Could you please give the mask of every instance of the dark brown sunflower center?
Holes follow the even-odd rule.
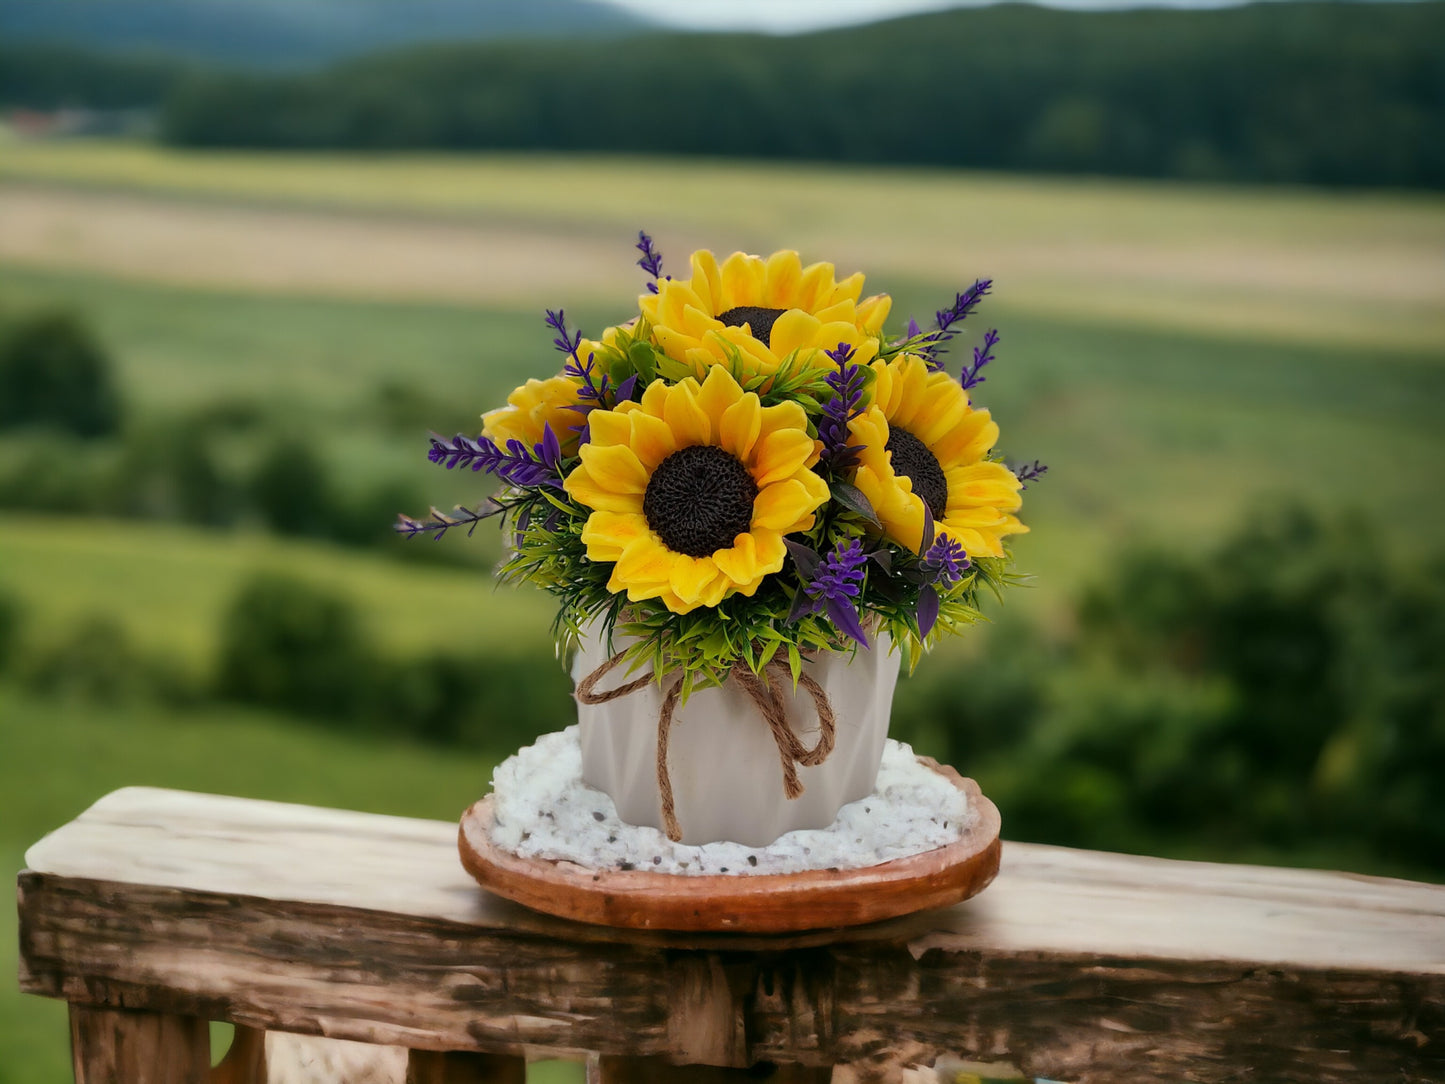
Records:
[[[885,450],[892,452],[892,464],[895,474],[908,477],[912,484],[912,491],[926,502],[935,520],[941,520],[946,512],[948,491],[944,473],[937,459],[924,443],[908,431],[892,426]]]
[[[738,306],[719,314],[716,318],[725,325],[738,327],[748,325],[754,338],[769,346],[772,329],[775,322],[787,310],[780,308],[773,308],[754,306]]]
[[[715,446],[698,445],[681,449],[668,456],[655,470],[644,494],[643,511],[649,526],[671,551],[694,557],[709,555],[717,550],[731,548],[737,535],[746,532],[751,525],[753,504],[759,489],[745,466],[736,457]]]

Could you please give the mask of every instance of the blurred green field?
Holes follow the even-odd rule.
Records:
[[[213,658],[220,618],[240,584],[257,572],[284,572],[332,589],[354,601],[368,635],[384,649],[399,654],[444,645],[481,648],[536,643],[539,650],[549,650],[547,631],[550,616],[543,600],[530,593],[494,587],[486,572],[408,565],[319,544],[285,541],[259,534],[213,532],[163,525],[0,514],[0,584],[20,596],[37,640],[51,640],[88,618],[101,616],[116,619],[142,649],[180,660],[194,672],[204,672]]]
[[[1272,340],[1437,350],[1445,337],[1445,200],[1436,195],[1315,192],[1090,179],[1013,177],[924,169],[891,169],[539,154],[437,155],[348,155],[181,152],[133,144],[77,141],[60,144],[9,144],[0,160],[14,213],[0,222],[0,260],[73,268],[130,261],[147,275],[172,281],[240,274],[231,234],[272,230],[273,289],[296,288],[307,275],[330,280],[304,250],[314,218],[247,219],[239,207],[288,207],[317,212],[331,245],[352,237],[341,229],[410,223],[417,242],[429,237],[431,260],[417,248],[364,279],[336,279],[328,288],[385,292],[386,281],[411,296],[578,304],[608,299],[624,304],[641,283],[626,265],[628,239],[642,226],[660,238],[672,272],[690,247],[767,251],[784,245],[867,272],[881,288],[897,290],[902,279],[947,288],[986,274],[996,277],[1009,304],[1042,315],[1098,322],[1247,334]],[[76,193],[134,193],[156,198],[165,215],[151,215],[143,202],[88,206]],[[207,243],[187,249],[164,236],[181,225],[207,229]],[[436,238],[425,227],[440,221],[453,229]]]

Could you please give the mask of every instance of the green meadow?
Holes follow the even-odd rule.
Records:
[[[999,280],[973,331],[997,325],[1003,346],[976,398],[995,412],[1010,459],[1047,461],[1050,473],[1027,491],[1017,565],[1035,578],[1007,607],[1047,628],[1067,629],[1075,597],[1122,547],[1145,540],[1200,553],[1263,505],[1283,500],[1363,514],[1392,549],[1415,556],[1445,549],[1445,510],[1437,491],[1445,459],[1445,200],[1435,197],[980,176],[959,173],[552,156],[366,156],[182,154],[134,144],[0,145],[0,312],[58,305],[83,315],[114,356],[131,426],[237,411],[313,442],[342,488],[391,479],[413,496],[405,511],[482,499],[484,478],[450,475],[425,461],[427,430],[465,428],[523,378],[557,371],[540,309],[560,304],[589,333],[626,317],[642,281],[630,246],[640,225],[654,232],[675,275],[689,247],[793,248],[869,272],[869,286],[895,294],[894,327],[937,309],[977,275]],[[228,530],[0,509],[0,590],[22,600],[28,641],[51,644],[97,616],[121,624],[137,645],[204,676],[213,664],[218,622],[238,586],[255,571],[286,571],[348,596],[377,644],[399,655],[438,646],[547,645],[548,608],[542,599],[489,583],[497,540],[457,536],[412,545],[472,552],[468,564],[399,559],[395,552],[280,539],[249,522]],[[0,849],[18,869],[25,846],[114,787],[143,783],[450,819],[484,789],[500,750],[458,755],[224,707],[168,708],[46,699],[0,684]],[[0,1082],[49,1084],[66,1074],[64,1011],[0,988]],[[355,276],[315,258],[317,237],[376,254]],[[19,460],[34,437],[0,436],[0,469]],[[0,970],[14,971],[14,929],[0,929]],[[274,262],[275,276],[243,271],[257,252]],[[216,230],[190,249],[181,222]],[[416,242],[393,261],[383,245]],[[227,454],[252,454],[243,436]]]

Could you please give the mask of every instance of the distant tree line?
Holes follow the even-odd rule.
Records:
[[[193,72],[189,63],[162,56],[111,56],[65,45],[0,43],[0,106],[50,110],[64,108],[117,109],[155,108]]]
[[[163,138],[187,147],[539,149],[668,153],[1322,184],[1442,187],[1445,177],[1445,3],[1267,3],[1213,11],[1142,10],[1086,13],[1007,5],[903,19],[867,27],[792,37],[749,35],[651,35],[601,43],[450,46],[383,55],[300,76],[220,75],[181,82],[165,97]]]

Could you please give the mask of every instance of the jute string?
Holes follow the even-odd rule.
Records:
[[[820,684],[806,672],[800,675],[798,684],[811,696],[820,725],[819,738],[812,748],[806,747],[789,726],[781,689],[791,678],[791,670],[782,659],[773,659],[758,676],[742,660],[733,665],[730,676],[753,701],[775,740],[782,768],[785,796],[792,801],[805,792],[796,769],[822,764],[833,750],[836,738],[836,721],[828,696]],[[676,843],[682,839],[682,832],[675,813],[675,802],[668,766],[668,741],[681,690],[681,678],[676,678],[668,686],[659,712],[656,769],[665,834]],[[579,702],[593,706],[626,697],[654,682],[652,672],[610,690],[596,692],[598,683],[623,662],[625,652],[617,652],[580,681],[575,691]]]

